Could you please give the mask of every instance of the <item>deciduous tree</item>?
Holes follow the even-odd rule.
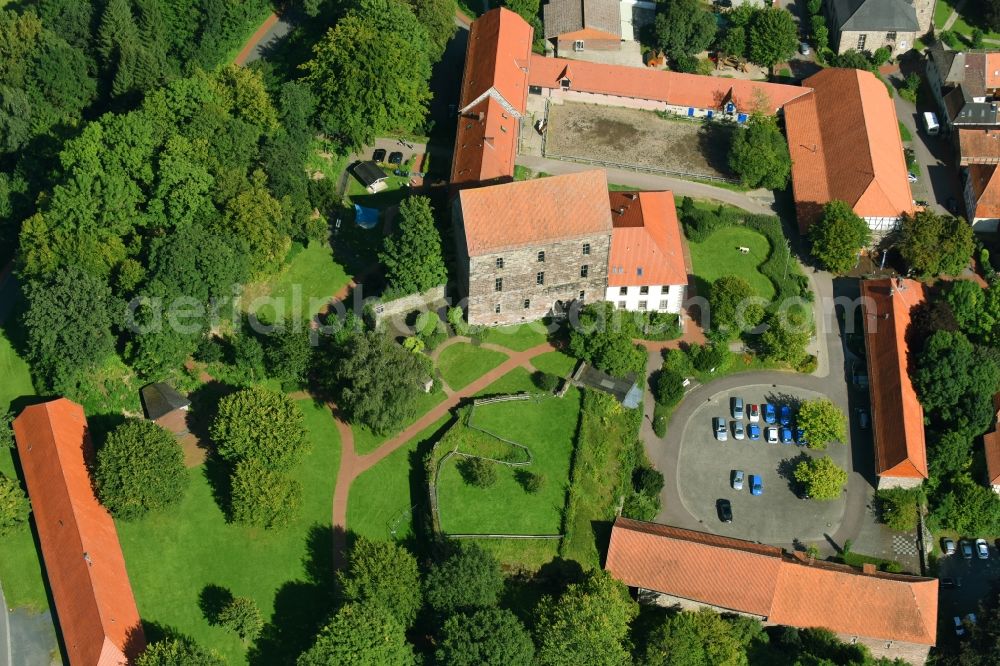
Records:
[[[498,560],[489,552],[474,544],[464,544],[459,547],[444,561],[433,565],[427,575],[425,582],[425,597],[429,605],[435,610],[443,614],[449,614],[456,611],[495,606],[504,583]]]
[[[219,402],[218,413],[211,427],[211,434],[221,456],[232,463],[247,460],[258,461],[264,468],[280,471],[287,470],[297,462],[308,446],[302,412],[288,396],[259,386],[248,388],[225,397]]]
[[[403,547],[393,542],[373,541],[361,536],[355,543],[349,555],[347,568],[337,574],[344,598],[350,602],[373,605],[392,615],[404,628],[412,625],[423,602],[421,591],[420,577],[415,558]]]
[[[646,648],[644,665],[653,666],[670,666],[674,664],[710,664],[714,666],[744,666],[748,663],[745,645],[730,623],[719,614],[709,610],[702,610],[697,612],[684,611],[665,619],[650,635]]]
[[[151,643],[136,660],[136,666],[225,666],[226,662],[218,653],[200,646],[191,639],[184,637],[180,638],[168,638]]]
[[[264,622],[257,604],[253,599],[246,597],[235,597],[219,612],[218,621],[221,626],[237,634],[244,643],[255,641],[262,631]]]
[[[781,132],[774,117],[755,112],[751,116],[745,127],[737,129],[734,134],[729,154],[729,166],[739,177],[745,187],[754,188],[761,187],[778,190],[785,188],[790,177],[791,163],[787,142]]]
[[[847,422],[846,417],[842,410],[830,400],[826,398],[819,398],[805,401],[799,407],[797,418],[797,424],[804,432],[807,439],[809,448],[818,449],[825,449],[829,442],[845,442]]]
[[[188,475],[184,465],[183,454],[175,436],[151,421],[133,419],[127,421],[111,432],[96,455],[95,485],[98,497],[108,510],[118,518],[129,520],[140,518],[149,512],[176,504],[183,498],[188,482]]]
[[[763,353],[769,360],[779,363],[784,363],[794,368],[798,368],[808,358],[806,348],[812,336],[813,328],[802,313],[794,310],[790,310],[786,312],[779,312],[770,316],[767,321],[767,329],[761,334],[760,342]]]
[[[674,59],[699,53],[707,48],[715,37],[717,26],[714,16],[697,0],[667,0],[658,4],[655,20],[655,30],[658,46]]]
[[[672,406],[677,404],[684,396],[684,389],[683,382],[685,378],[679,373],[671,369],[664,367],[660,372],[656,384],[656,400],[661,404],[667,406]]]
[[[234,522],[247,526],[271,529],[286,527],[297,517],[302,501],[302,489],[300,483],[283,472],[265,467],[259,460],[251,458],[238,463],[230,479],[230,495],[231,515]]]
[[[895,531],[907,532],[917,529],[919,505],[921,492],[919,488],[889,488],[876,491],[876,499],[879,510],[879,516],[882,522]]]
[[[812,256],[820,262],[827,271],[845,273],[851,270],[857,263],[860,251],[871,243],[871,230],[867,223],[853,211],[850,205],[843,201],[835,200],[824,205],[823,217],[809,229]]]
[[[0,536],[5,536],[21,528],[27,523],[31,509],[29,501],[17,479],[8,477],[0,473]]]
[[[711,321],[711,327],[733,337],[756,326],[764,318],[764,308],[757,294],[746,280],[736,275],[725,275],[712,282],[709,298]]]
[[[377,605],[365,603],[348,603],[340,608],[318,635],[312,647],[298,658],[296,666],[328,666],[335,664],[346,666],[367,666],[371,665],[400,666],[410,666],[415,663],[413,648],[406,640],[406,627],[391,612]]]
[[[507,609],[487,608],[468,614],[460,613],[449,617],[443,625],[436,655],[438,663],[454,666],[529,666],[534,663],[534,647],[529,633],[513,613]]]
[[[803,460],[795,467],[794,474],[795,479],[804,485],[808,493],[813,499],[822,500],[833,500],[839,498],[847,482],[848,476],[847,472],[839,467],[827,455],[820,458],[810,458]]]
[[[975,247],[971,226],[962,219],[948,215],[940,215],[930,210],[924,210],[911,215],[905,214],[902,219],[899,250],[906,263],[918,274],[925,277],[935,277],[941,275],[957,275],[967,267]]]
[[[432,63],[438,62],[444,54],[447,45],[457,29],[455,22],[455,6],[446,0],[407,0],[414,14],[426,29],[428,37],[430,59]],[[538,0],[534,0],[536,16],[538,9]]]
[[[618,377],[623,377],[632,372],[640,373],[644,368],[646,361],[646,353],[631,341],[640,334],[634,319],[625,312],[616,310],[611,302],[599,302],[586,305],[580,312],[577,323],[571,323],[569,335],[569,347],[570,353],[603,371]]]
[[[912,375],[914,386],[925,409],[933,418],[962,430],[974,436],[983,433],[992,419],[991,399],[1000,384],[1000,370],[991,358],[977,353],[965,335],[959,332],[937,331],[928,338],[923,350],[916,356],[916,368]]]
[[[791,14],[783,8],[777,7],[756,10],[750,25],[748,50],[749,60],[762,67],[773,68],[775,64],[786,60],[794,55],[798,42],[798,31]]]
[[[419,293],[447,282],[447,272],[443,258],[440,235],[436,227],[429,198],[421,196],[410,196],[401,203],[397,219],[399,231],[384,238],[384,249],[378,256],[385,267],[390,289],[404,294]]]

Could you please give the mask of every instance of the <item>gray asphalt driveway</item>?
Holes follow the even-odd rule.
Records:
[[[713,417],[725,417],[731,427],[730,400],[734,395],[743,398],[745,404],[767,402],[795,406],[802,401],[824,397],[821,393],[794,386],[759,384],[721,391],[699,403],[685,424],[681,425],[679,461],[676,481],[681,502],[687,513],[697,520],[702,529],[706,526],[716,533],[754,541],[777,544],[820,541],[838,529],[846,507],[846,494],[833,501],[801,500],[795,494],[796,485],[791,475],[792,468],[803,457],[812,458],[828,454],[842,469],[848,466],[849,448],[844,444],[831,444],[826,451],[814,451],[791,444],[767,444],[762,434],[761,440],[736,440],[730,432],[727,442],[716,441],[711,428]],[[752,473],[762,479],[763,493],[759,496],[751,495],[748,480],[741,491],[733,489],[730,482],[733,470],[742,470],[748,479]],[[731,501],[734,517],[732,523],[721,523],[716,512],[716,503],[721,497]],[[744,427],[749,425],[748,419],[743,418]],[[761,421],[761,430],[769,426]]]

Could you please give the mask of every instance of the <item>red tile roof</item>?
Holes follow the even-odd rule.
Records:
[[[803,85],[814,89],[813,93],[790,102],[784,109],[789,147],[793,163],[792,172],[793,191],[799,214],[799,226],[804,230],[820,216],[823,204],[835,199],[848,202],[859,216],[894,218],[914,210],[895,109],[883,83],[871,73],[854,69],[828,68],[803,81]]]
[[[802,628],[823,627],[840,634],[929,645],[936,641],[938,583],[936,579],[881,573],[862,573],[852,567],[817,561],[810,563],[774,547],[619,517],[614,523],[605,569],[628,586],[639,587],[729,610],[760,616],[771,623]]]
[[[546,88],[559,88],[562,78],[570,78],[570,90],[658,101],[677,106],[720,110],[726,102],[732,101],[740,112],[750,112],[756,110],[771,114],[792,100],[807,94],[809,90],[803,87],[681,73],[547,57],[532,53],[528,76],[528,85]]]
[[[872,408],[872,424],[875,443],[876,472],[878,476],[921,479],[928,477],[926,450],[922,408],[908,374],[908,349],[906,338],[913,308],[925,301],[925,288],[921,283],[911,280],[864,280],[861,285],[865,337]]]
[[[506,249],[542,244],[594,234],[612,234],[611,212],[608,203],[607,179],[603,169],[464,190],[458,193],[467,248],[469,256],[478,256]]]
[[[958,131],[961,165],[976,164],[997,164],[1000,160],[1000,130],[992,129],[982,129],[960,128]]]
[[[512,177],[518,138],[518,119],[525,110],[528,91],[526,70],[531,50],[533,31],[530,25],[515,13],[503,7],[487,12],[471,24],[460,98],[455,150],[451,178],[452,185],[464,185]]]
[[[1000,485],[1000,431],[994,430],[984,435],[983,440],[986,462],[988,483],[992,485]]]
[[[608,286],[678,285],[687,283],[687,273],[685,265],[679,224],[672,191],[653,192],[609,192],[613,226],[609,261]]]
[[[985,54],[985,87],[989,90],[1000,88],[1000,52],[994,51],[990,51]]]
[[[71,664],[111,666],[125,665],[145,647],[145,640],[113,520],[94,495],[87,464],[92,449],[83,408],[65,398],[26,407],[12,423],[21,464],[30,497],[34,519],[63,639]]]
[[[968,168],[968,179],[976,204],[974,218],[1000,218],[1000,177],[997,165],[972,164]]]

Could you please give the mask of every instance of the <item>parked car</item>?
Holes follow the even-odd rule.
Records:
[[[977,621],[977,617],[975,613],[968,613],[965,619],[968,623],[972,625],[976,625]]]
[[[760,419],[760,409],[758,404],[754,403],[749,405],[748,410],[748,418],[750,423],[759,423]]]
[[[738,421],[742,420],[744,416],[744,404],[742,398],[738,397],[733,397],[731,400],[731,406],[732,418]]]
[[[857,416],[860,429],[867,429],[870,424],[869,416],[867,410],[858,407],[857,412]]]
[[[729,500],[723,498],[717,500],[717,509],[719,518],[721,522],[726,523],[732,522],[732,508]]]
[[[403,157],[402,153],[398,151],[394,151],[388,155],[388,164],[399,165],[403,162]]]
[[[798,498],[802,500],[807,500],[811,498],[806,485],[801,483],[797,483],[795,489],[795,493]]]
[[[750,423],[747,430],[749,439],[755,441],[759,440],[761,436],[761,429],[758,423]]]
[[[972,559],[973,553],[972,543],[967,540],[961,540],[960,543],[960,547],[963,559]]]
[[[945,555],[952,555],[956,553],[956,548],[954,540],[946,537],[942,539],[942,550]]]
[[[792,430],[787,427],[781,427],[779,430],[779,437],[782,444],[789,445],[793,443]]]
[[[791,422],[791,410],[790,406],[786,405],[781,405],[779,414],[780,413],[779,419],[781,426],[789,426]]]
[[[744,440],[745,436],[744,426],[742,421],[733,421],[732,426],[734,439],[739,440]]]
[[[727,441],[728,437],[726,419],[722,417],[713,417],[713,430],[715,434],[715,438],[719,441]]]
[[[384,162],[386,157],[387,151],[384,149],[379,148],[374,151],[373,154],[372,160],[378,163]]]
[[[965,630],[963,625],[962,620],[959,616],[954,616],[953,621],[954,621],[955,631],[956,636],[964,636]]]
[[[761,407],[763,414],[765,422],[769,424],[774,424],[776,421],[775,409],[773,404],[769,403],[764,403]]]
[[[806,438],[804,430],[801,428],[796,428],[794,432],[795,442],[800,446],[805,446],[809,443]]]
[[[914,183],[918,182],[918,176],[912,172],[908,172],[908,180],[910,183]]]
[[[776,444],[778,441],[778,432],[776,427],[767,427],[765,435],[767,443],[772,444]]]
[[[745,476],[743,470],[734,470],[732,477],[732,488],[738,491],[743,490]]]
[[[800,42],[799,46],[799,50],[800,54],[805,55],[809,55],[811,52],[810,45],[805,42]]]
[[[978,558],[984,560],[989,558],[989,552],[987,543],[984,539],[980,538],[976,540],[975,544]]]
[[[947,577],[940,579],[940,587],[945,588],[956,588],[955,579]]]
[[[949,212],[953,215],[958,215],[958,205],[956,200],[954,196],[949,196],[946,201],[946,207]]]
[[[751,474],[749,477],[750,490],[752,495],[757,496],[761,496],[763,491],[762,484],[762,479],[757,475]]]

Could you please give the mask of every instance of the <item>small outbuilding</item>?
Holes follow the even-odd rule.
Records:
[[[150,384],[142,388],[140,393],[147,419],[152,421],[176,435],[180,436],[188,434],[187,417],[187,412],[191,404],[189,400],[170,385],[162,382]]]
[[[358,161],[351,166],[350,171],[369,192],[374,193],[384,190],[387,186],[386,181],[388,176],[374,161]]]
[[[625,408],[632,409],[638,408],[642,401],[642,391],[638,385],[634,373],[624,378],[618,378],[585,364],[581,364],[574,381],[584,386],[602,391],[615,397]]]

